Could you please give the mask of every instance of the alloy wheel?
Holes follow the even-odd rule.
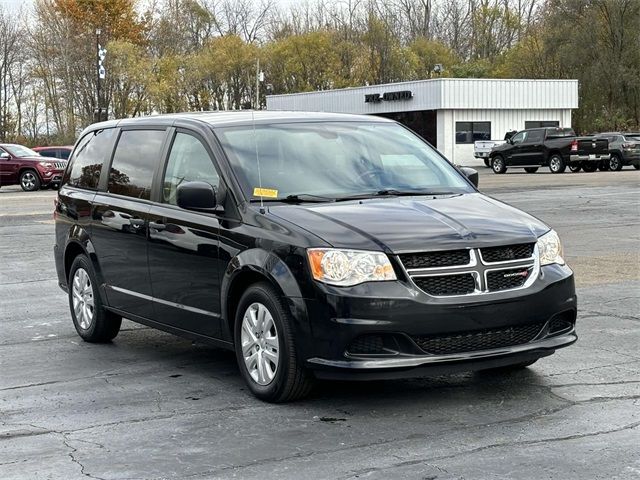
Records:
[[[254,381],[260,385],[267,385],[273,381],[277,371],[280,351],[278,333],[273,317],[265,305],[257,302],[251,304],[244,313],[241,334],[242,355],[248,372]]]
[[[550,163],[550,168],[554,173],[559,171],[560,169],[560,161],[558,157],[555,156],[551,158]]]
[[[72,297],[74,313],[79,326],[84,330],[89,329],[93,322],[95,312],[94,307],[93,291],[89,275],[83,268],[79,268],[75,271],[72,283]]]
[[[36,179],[33,173],[29,172],[27,172],[22,175],[22,187],[26,190],[31,190],[35,188],[36,183]]]

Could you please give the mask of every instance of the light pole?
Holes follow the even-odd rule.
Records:
[[[105,79],[106,73],[103,64],[107,51],[101,47],[100,42],[101,29],[97,28],[96,31],[96,54],[97,82],[96,87],[97,99],[96,106],[97,104],[95,119],[97,121],[102,121],[107,119],[102,115],[101,94],[101,80]]]

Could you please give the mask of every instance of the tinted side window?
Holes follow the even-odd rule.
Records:
[[[161,150],[165,135],[165,130],[128,130],[121,133],[115,152],[109,175],[108,192],[121,195],[148,200],[150,196],[152,181],[155,168],[160,158]]]
[[[526,142],[527,143],[531,143],[542,142],[543,140],[543,131],[539,130],[534,130],[527,133]]]
[[[114,129],[105,129],[88,133],[79,143],[71,160],[70,169],[69,167],[62,182],[72,186],[92,189],[97,189],[103,162],[109,156],[114,133]]]
[[[219,183],[219,176],[209,155],[205,147],[201,141],[191,135],[180,132],[176,134],[169,157],[163,183],[163,201],[173,205],[177,205],[176,195],[178,186],[183,182],[196,181],[202,181],[208,183],[217,190]]]
[[[521,143],[525,140],[526,134],[528,132],[520,132],[512,137],[511,140],[513,144],[517,144]]]
[[[56,151],[54,150],[40,150],[38,153],[42,156],[56,158]]]

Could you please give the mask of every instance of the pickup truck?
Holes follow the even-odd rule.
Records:
[[[508,168],[523,168],[528,173],[534,173],[542,166],[548,166],[552,173],[563,173],[568,166],[574,173],[582,168],[587,172],[594,172],[600,163],[609,159],[608,142],[605,138],[587,137],[577,137],[571,128],[548,127],[522,130],[516,134],[504,143],[493,148],[490,154],[490,162],[492,170],[497,174],[505,173]]]
[[[483,159],[486,167],[490,167],[490,153],[494,147],[505,143],[507,140],[480,140],[474,142],[474,157],[478,159]]]

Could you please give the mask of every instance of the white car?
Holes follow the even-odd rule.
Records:
[[[474,142],[474,157],[479,159],[483,159],[486,167],[490,167],[489,160],[491,151],[494,147],[505,143],[505,140],[480,140]]]

